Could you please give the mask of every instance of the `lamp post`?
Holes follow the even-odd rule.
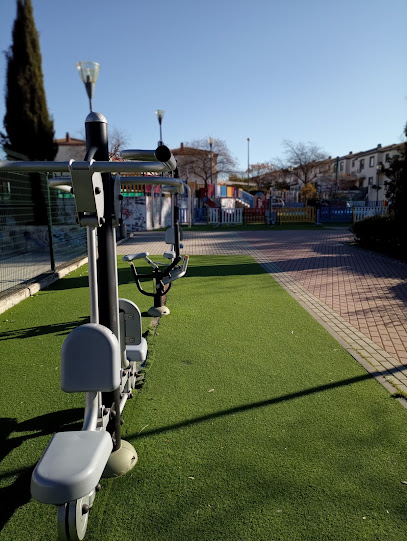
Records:
[[[209,136],[208,141],[210,149],[210,174],[211,184],[213,184],[213,146],[214,140],[211,136],[210,138]]]
[[[100,64],[95,62],[79,62],[76,66],[78,70],[80,76],[85,86],[89,100],[90,110],[92,113],[93,109],[92,101],[93,97],[94,87],[97,80],[100,66]]]
[[[162,121],[164,117],[165,113],[165,110],[157,109],[155,112],[156,115],[159,123],[160,137],[160,141],[159,139],[158,146],[159,146],[163,145],[162,130]]]
[[[249,156],[250,146],[250,138],[247,138],[247,190],[249,193],[249,174],[250,168],[249,164],[250,160]]]

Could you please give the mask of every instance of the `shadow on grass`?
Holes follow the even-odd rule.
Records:
[[[5,340],[27,338],[50,334],[57,334],[61,336],[67,335],[71,331],[80,325],[90,322],[89,316],[82,316],[79,320],[68,322],[52,324],[48,325],[31,327],[6,331],[1,334],[0,341]]]
[[[89,284],[88,279],[88,275],[84,275],[86,276],[72,277],[66,276],[62,280],[58,280],[46,288],[46,291],[61,291],[69,289],[88,288]]]
[[[50,413],[18,423],[16,418],[0,418],[0,462],[10,453],[26,441],[42,436],[54,434],[54,433],[69,430],[80,430],[82,426],[83,412],[82,407],[73,409]],[[30,486],[31,476],[35,463],[29,467],[14,471],[9,471],[2,475],[1,478],[7,478],[16,477],[11,484],[0,489],[0,498],[2,503],[0,507],[0,531],[18,508],[30,501]],[[14,436],[15,433],[26,433],[30,433]]]
[[[385,371],[368,373],[358,376],[301,391],[261,401],[251,403],[197,417],[180,422],[150,430],[144,431],[138,434],[128,434],[127,438],[143,438],[178,429],[226,416],[244,412],[259,408],[270,406],[276,404],[309,396],[315,394],[363,382],[367,380],[380,378],[381,376],[404,372],[407,368],[403,365]],[[394,398],[401,398],[398,394]]]
[[[80,429],[80,421],[83,417],[83,410],[78,408],[48,414],[19,423],[14,419],[6,418],[0,419],[1,449],[1,459],[22,443],[27,440],[59,431]],[[387,371],[369,373],[335,382],[273,398],[239,406],[197,417],[180,422],[135,434],[127,434],[128,439],[144,438],[226,416],[272,405],[309,396],[318,393],[324,392],[378,378],[382,376],[405,371],[406,366],[401,365]],[[12,484],[0,490],[3,502],[0,513],[0,529],[11,517],[15,510],[30,500],[30,479],[34,465],[27,468],[22,468],[0,475],[0,479],[16,477]],[[31,434],[9,438],[14,432],[35,432]]]
[[[198,266],[193,263],[189,265],[186,274],[183,279],[192,277],[229,276],[246,276],[263,274],[266,272],[259,264],[254,261],[249,263],[233,264],[234,265],[217,264],[217,258],[225,262],[225,257],[218,258],[216,255],[207,260],[213,261],[214,264]],[[119,285],[122,285],[134,283],[135,289],[136,287],[131,269],[118,268]],[[142,273],[146,273],[146,269],[144,266],[141,271]]]

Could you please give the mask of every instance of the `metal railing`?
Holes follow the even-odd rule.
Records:
[[[0,293],[17,288],[23,283],[31,281],[40,275],[54,271],[68,262],[86,255],[86,233],[76,222],[76,211],[73,196],[59,191],[48,191],[46,174],[31,174],[27,172],[16,172],[0,171]]]
[[[173,169],[175,164],[171,154],[157,155],[157,151],[129,151],[134,159],[152,160],[132,162],[107,162],[91,160],[87,162],[36,162],[0,161],[0,293],[8,293],[42,274],[54,271],[59,267],[79,257],[85,257],[87,249],[85,227],[80,227],[76,222],[78,216],[82,226],[97,225],[101,211],[98,195],[104,191],[97,175],[102,172],[116,173],[115,187],[116,208],[116,220],[118,224],[120,211],[120,184],[148,183],[156,185],[175,186],[179,194],[184,192],[185,185],[181,180],[170,177],[120,177],[119,173],[159,172],[164,173]],[[50,173],[70,173],[70,177],[47,178]],[[78,193],[88,184],[88,190],[80,196],[83,203],[78,206]],[[75,186],[75,199],[70,192]],[[81,182],[85,177],[89,182]],[[49,191],[49,186],[57,189]]]

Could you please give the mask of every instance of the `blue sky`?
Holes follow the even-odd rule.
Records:
[[[173,149],[183,142],[211,136],[224,140],[243,171],[247,167],[248,153],[247,137],[250,138],[250,163],[269,161],[283,154],[282,139],[315,142],[330,155],[335,156],[401,141],[407,117],[407,71],[405,61],[407,46],[407,1],[399,0],[384,3],[380,0],[209,0],[205,2],[190,0],[69,0],[32,0],[36,25],[39,31],[48,108],[54,119],[56,138],[64,137],[67,131],[74,137],[82,137],[88,108],[86,93],[74,65],[81,60],[98,61],[101,67],[94,97],[94,109],[105,115],[110,126],[126,133],[129,148],[154,148],[160,136],[154,110],[160,108],[167,110],[163,122],[163,140]],[[0,0],[0,51],[6,51],[11,44],[11,32],[16,13],[16,0]],[[0,123],[3,130],[6,63],[3,53],[0,58],[2,93],[0,103]]]

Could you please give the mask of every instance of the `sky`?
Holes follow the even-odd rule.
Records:
[[[225,141],[240,170],[247,170],[247,164],[269,162],[284,155],[283,141],[312,142],[333,157],[403,141],[403,128],[407,121],[407,71],[405,61],[407,46],[407,1],[355,0],[195,0],[32,0],[36,26],[39,33],[48,110],[53,118],[56,138],[63,138],[68,131],[72,137],[84,138],[84,122],[89,111],[87,95],[75,66],[78,61],[95,61],[101,64],[92,107],[105,116],[110,129],[120,130],[127,137],[127,148],[154,149],[159,139],[159,126],[154,110],[164,109],[163,140],[171,149],[193,140],[214,137]],[[12,28],[16,13],[16,0],[0,0],[0,52],[6,52],[12,43]],[[1,97],[0,102],[0,131],[4,130],[6,65],[5,54],[0,54]]]

